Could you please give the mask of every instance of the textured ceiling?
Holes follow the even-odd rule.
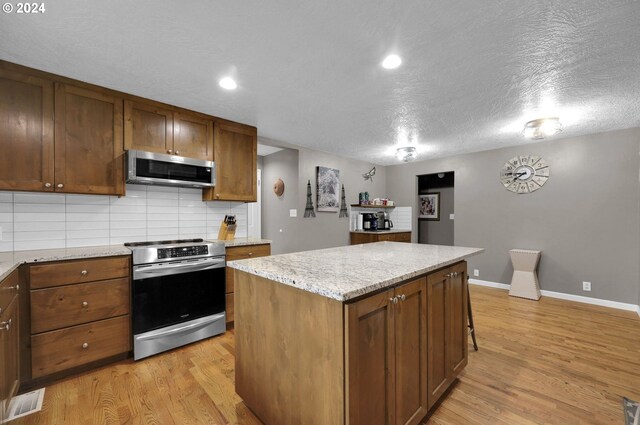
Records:
[[[382,164],[396,163],[393,145],[408,140],[418,144],[421,159],[527,143],[520,134],[525,121],[542,116],[559,115],[565,127],[561,138],[640,125],[640,2],[599,0],[569,1],[427,1],[423,0],[381,1],[360,0],[292,1],[243,0],[239,1],[58,0],[46,3],[46,13],[37,15],[0,14],[0,55],[3,59],[256,126],[261,137]],[[397,52],[405,60],[400,68],[390,71],[380,67],[381,60],[390,52]],[[217,87],[218,78],[231,73],[240,85],[234,93]]]

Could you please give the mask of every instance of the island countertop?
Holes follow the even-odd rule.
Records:
[[[228,262],[226,266],[339,301],[346,301],[393,285],[400,282],[455,263],[469,257],[484,252],[483,248],[414,244],[385,241],[381,242],[308,251]]]

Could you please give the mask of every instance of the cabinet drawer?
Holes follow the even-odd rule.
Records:
[[[19,277],[19,273],[17,269],[10,274],[10,275],[0,282],[0,313],[2,313],[8,306],[13,299],[18,293]]]
[[[31,291],[31,330],[32,334],[38,333],[122,315],[129,313],[129,277],[119,279],[65,286]]]
[[[230,261],[251,258],[267,256],[271,254],[270,246],[268,243],[263,245],[254,245],[246,246],[230,247],[226,249],[226,261]]]
[[[408,233],[400,233],[392,234],[393,238],[392,240],[398,242],[410,242],[411,240],[411,233],[407,232]]]
[[[130,257],[128,256],[96,259],[90,259],[74,261],[67,261],[59,263],[36,265],[31,265],[29,269],[31,289],[35,289],[101,280],[112,279],[129,276],[130,272]]]
[[[31,337],[32,353],[32,377],[36,378],[54,373],[126,352],[130,350],[130,319],[128,315],[36,335]]]

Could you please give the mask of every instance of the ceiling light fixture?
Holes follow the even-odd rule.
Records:
[[[390,55],[389,55],[383,60],[382,65],[385,69],[393,69],[397,68],[401,65],[402,61],[402,60],[398,55],[392,54]]]
[[[409,147],[401,147],[397,149],[396,154],[397,158],[402,161],[407,162],[417,158],[417,152],[416,148],[412,146],[407,146]]]
[[[229,77],[224,77],[226,78],[222,78],[219,82],[220,87],[221,87],[227,90],[234,90],[237,88],[237,84],[233,78]]]
[[[524,137],[534,140],[540,140],[554,135],[562,131],[562,125],[557,117],[548,117],[550,118],[545,118],[533,120],[526,123],[522,133]]]

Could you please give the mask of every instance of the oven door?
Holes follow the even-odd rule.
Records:
[[[132,299],[133,331],[134,335],[215,314],[224,313],[225,309],[225,264],[224,257],[219,258],[209,258],[191,261],[134,266],[133,271]]]

